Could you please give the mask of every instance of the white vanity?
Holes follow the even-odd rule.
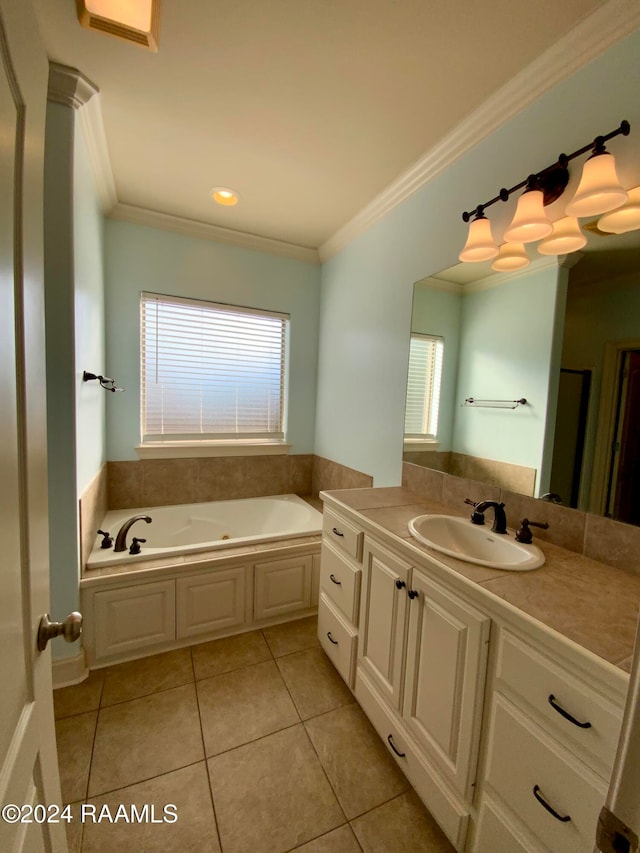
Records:
[[[546,566],[527,573],[503,573],[441,555],[412,539],[406,525],[412,517],[438,508],[414,493],[398,488],[321,493],[325,506],[320,576],[319,637],[325,650],[401,768],[457,850],[484,853],[532,851],[536,853],[584,853],[593,849],[596,821],[606,795],[628,683],[628,674],[616,664],[633,642],[632,626],[640,599],[640,579],[552,546],[544,546]],[[573,587],[584,590],[573,611],[567,603]],[[596,566],[592,588],[581,575]],[[605,609],[623,607],[626,600],[628,613],[607,613]],[[619,629],[611,626],[610,619],[619,620]],[[542,609],[551,615],[536,619]],[[621,635],[608,643],[612,631]]]

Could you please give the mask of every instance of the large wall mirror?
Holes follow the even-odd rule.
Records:
[[[591,232],[586,248],[565,258],[541,258],[519,273],[495,274],[488,263],[460,265],[425,277],[414,285],[411,340],[426,336],[442,342],[441,363],[429,367],[438,423],[421,437],[413,426],[405,431],[404,460],[493,484],[640,526],[640,230],[619,236]]]

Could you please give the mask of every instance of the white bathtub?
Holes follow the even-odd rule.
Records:
[[[127,550],[117,553],[111,548],[101,549],[102,536],[96,536],[95,544],[87,563],[88,568],[102,567],[185,554],[209,551],[236,545],[264,542],[277,539],[302,537],[322,533],[322,514],[296,495],[280,495],[274,496],[203,503],[110,511],[104,518],[100,529],[109,531],[114,541],[122,525],[134,515],[149,515],[153,521],[149,524],[140,519],[131,527],[127,535]],[[128,549],[134,536],[146,539],[139,555],[130,555]]]

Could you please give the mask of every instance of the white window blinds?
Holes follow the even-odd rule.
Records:
[[[443,338],[415,333],[411,335],[405,421],[405,437],[436,438],[437,434],[443,354]]]
[[[143,292],[141,296],[141,413],[143,441],[178,440],[279,439],[284,438],[286,358],[289,319],[287,315]]]

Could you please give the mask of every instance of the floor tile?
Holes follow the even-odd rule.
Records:
[[[206,755],[211,756],[293,725],[299,722],[299,717],[288,691],[275,663],[271,660],[197,682],[197,691]]]
[[[352,826],[364,853],[439,853],[454,853],[454,848],[419,799],[413,790],[404,794],[358,818],[352,822]]]
[[[260,631],[253,631],[197,645],[192,647],[193,664],[196,679],[201,679],[237,669],[244,666],[259,663],[271,659],[272,655]]]
[[[167,815],[177,814],[177,822],[154,823],[149,820],[141,823],[111,822],[106,821],[94,822],[86,820],[83,843],[83,853],[110,853],[127,850],[137,853],[198,853],[219,853],[220,849],[209,788],[206,764],[201,762],[117,791],[108,795],[91,799],[88,805],[95,805],[97,815],[103,806],[107,806],[111,814],[115,814],[120,803],[129,809],[133,803],[141,814],[143,805],[154,806],[153,816],[156,821],[161,821],[165,815],[164,806],[168,804],[176,805],[176,809]]]
[[[83,800],[86,795],[98,712],[94,711],[59,719],[56,723],[56,735],[63,803],[68,803]]]
[[[361,848],[348,824],[347,824],[295,849],[295,853],[361,853]]]
[[[277,657],[310,648],[319,646],[317,635],[317,615],[289,622],[263,629],[263,633],[274,656]]]
[[[302,726],[297,725],[208,760],[215,809],[224,853],[282,853],[315,838],[344,823],[345,819]]]
[[[98,710],[104,681],[104,670],[99,670],[88,673],[90,674],[83,682],[69,687],[53,690],[54,708],[55,718],[57,719],[94,710]]]
[[[195,689],[195,685],[187,685],[101,709],[99,713],[89,787],[89,795],[95,795],[133,784],[163,773],[200,761],[204,757]]]
[[[408,783],[359,706],[354,703],[308,721],[304,724],[335,792],[346,815],[350,819],[377,806],[407,790]]]
[[[105,679],[101,706],[110,705],[186,684],[194,680],[190,649],[184,648],[112,666],[105,669]]]
[[[69,822],[65,821],[65,826],[68,849],[68,853],[81,853],[81,846],[83,830],[83,824],[81,820],[80,803],[72,803],[71,808],[72,818]]]
[[[321,648],[312,648],[304,651],[288,655],[277,659],[277,664],[299,712],[303,720],[354,702],[354,697],[324,652]]]

